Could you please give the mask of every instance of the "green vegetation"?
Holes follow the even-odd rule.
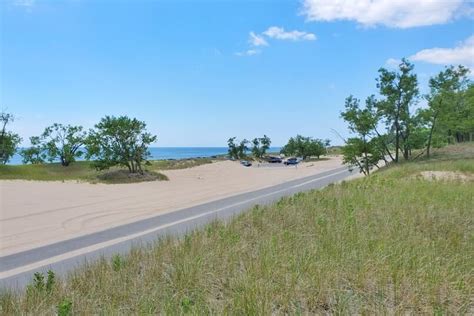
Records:
[[[263,159],[271,145],[271,141],[269,137],[266,135],[262,136],[264,137],[259,138],[255,138],[251,141],[253,145],[251,149],[252,154],[255,158],[259,160]]]
[[[29,180],[52,181],[68,181],[72,180],[90,182],[94,183],[98,182],[103,183],[124,183],[159,180],[167,180],[166,176],[159,172],[163,170],[180,169],[189,168],[205,164],[212,163],[213,159],[201,158],[197,159],[169,160],[162,160],[150,161],[145,167],[145,176],[138,178],[128,174],[128,170],[121,169],[117,167],[102,171],[96,171],[89,161],[79,161],[65,168],[59,163],[39,164],[17,165],[0,165],[0,179],[16,179]]]
[[[246,139],[238,141],[236,137],[229,138],[227,142],[228,144],[228,156],[232,159],[237,159],[235,160],[244,159],[251,159],[262,160],[265,156],[270,147],[271,143],[271,139],[265,134],[262,138],[254,138],[251,143]],[[249,143],[253,144],[251,148],[248,147]],[[249,150],[252,153],[249,156]]]
[[[87,135],[82,126],[74,126],[55,123],[45,129],[42,135],[30,137],[30,142],[32,146],[21,151],[20,153],[23,157],[23,163],[27,164],[28,163],[34,164],[43,163],[47,161],[51,162],[59,160],[62,166],[66,167],[85,154],[81,149],[84,144]]]
[[[248,140],[246,139],[239,141],[236,140],[236,137],[232,137],[228,139],[228,154],[231,159],[237,159],[235,160],[247,158],[247,153],[249,149],[248,146]]]
[[[310,137],[304,137],[300,135],[295,136],[297,137],[291,137],[286,145],[281,149],[281,153],[285,154],[287,156],[292,156],[301,157],[305,160],[312,157],[319,159],[321,155],[327,154],[327,148],[330,144],[330,140],[315,139]]]
[[[329,186],[325,189],[285,198],[272,206],[257,207],[227,223],[215,222],[180,239],[166,238],[149,247],[133,249],[128,256],[118,256],[85,266],[69,275],[66,280],[56,279],[51,291],[34,290],[24,293],[3,292],[0,296],[0,311],[4,314],[47,314],[62,310],[75,314],[251,314],[470,314],[473,308],[474,282],[472,273],[474,266],[474,186],[472,180],[448,180],[428,181],[419,176],[421,171],[455,171],[474,176],[473,144],[465,144],[435,150],[431,159],[394,165],[364,178]]]
[[[86,141],[87,159],[94,158],[92,163],[95,168],[99,170],[103,170],[118,166],[126,167],[131,174],[144,174],[142,166],[150,156],[148,149],[149,145],[157,140],[157,136],[151,134],[146,131],[146,123],[141,121],[124,116],[117,117],[111,116],[105,116],[99,123],[95,125],[95,129],[90,131],[89,135]]]
[[[14,121],[14,117],[12,114],[2,111],[0,114],[0,124],[1,128],[0,133],[0,164],[6,164],[11,158],[14,155],[21,140],[20,136],[17,134],[7,130],[7,126]]]
[[[349,125],[349,129],[355,135],[345,141],[345,145],[343,149],[344,163],[357,168],[366,175],[370,175],[370,170],[378,166],[379,161],[397,163],[401,160],[398,156],[403,155],[404,161],[416,159],[425,153],[429,158],[432,147],[438,148],[450,143],[463,142],[471,140],[474,133],[474,86],[468,77],[469,70],[462,66],[455,67],[450,66],[429,80],[430,93],[423,97],[428,101],[427,107],[423,107],[414,112],[412,108],[420,99],[417,76],[414,72],[414,65],[404,58],[396,71],[390,71],[381,67],[377,81],[377,86],[381,99],[376,99],[374,95],[367,97],[364,108],[360,106],[360,101],[351,95],[346,100],[345,109],[340,115]],[[385,133],[378,130],[381,125],[386,127]]]
[[[164,170],[168,170],[183,169],[195,167],[206,164],[210,164],[215,160],[220,160],[225,159],[222,157],[215,158],[192,158],[188,159],[170,160],[154,160],[150,161],[150,164],[146,167],[150,170],[157,171]]]

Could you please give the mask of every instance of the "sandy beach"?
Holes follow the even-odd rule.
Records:
[[[328,160],[304,163],[297,167],[253,166],[247,169],[237,162],[223,161],[188,169],[163,171],[169,177],[169,181],[164,181],[114,185],[71,182],[51,182],[10,180],[0,181],[1,210],[0,215],[0,256],[11,254],[98,231],[164,213],[173,211],[233,195],[266,187],[333,169],[341,166],[341,157],[332,157]]]

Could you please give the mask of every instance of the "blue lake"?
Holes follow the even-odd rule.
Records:
[[[223,155],[227,154],[228,147],[150,147],[149,149],[151,156],[150,160],[169,159],[182,159],[204,157],[210,157],[219,155]],[[10,161],[9,164],[14,165],[22,164],[22,158],[19,154],[15,154]],[[279,147],[271,147],[269,151],[272,152],[279,152],[281,148]]]

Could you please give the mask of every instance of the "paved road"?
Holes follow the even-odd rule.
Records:
[[[169,235],[182,235],[189,231],[200,227],[216,219],[225,220],[258,204],[263,205],[272,203],[285,196],[291,195],[298,192],[321,188],[329,184],[345,179],[352,174],[345,166],[333,170],[287,182],[255,191],[241,194],[215,201],[123,225],[92,234],[71,239],[11,255],[0,257],[0,288],[22,288],[29,283],[34,272],[40,271],[45,272],[50,269],[60,276],[64,275],[69,271],[82,264],[96,260],[102,257],[109,258],[114,254],[125,254],[134,246],[152,242],[160,236]]]

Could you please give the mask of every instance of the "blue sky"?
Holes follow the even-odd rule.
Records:
[[[283,145],[289,137],[297,134],[332,139],[336,144],[340,142],[330,129],[347,136],[347,126],[338,116],[349,93],[363,99],[376,91],[375,80],[379,67],[392,67],[401,57],[411,57],[415,64],[422,90],[426,90],[427,79],[448,64],[464,64],[474,69],[473,4],[462,0],[442,1],[392,1],[347,0],[338,2],[325,0],[289,1],[237,1],[65,0],[3,0],[0,5],[1,15],[0,106],[18,116],[12,128],[24,138],[24,145],[28,144],[28,137],[40,134],[45,127],[55,122],[78,124],[91,128],[103,115],[129,115],[146,121],[150,131],[158,135],[157,146],[225,146],[228,137],[251,138],[265,134],[271,137],[275,146]]]

